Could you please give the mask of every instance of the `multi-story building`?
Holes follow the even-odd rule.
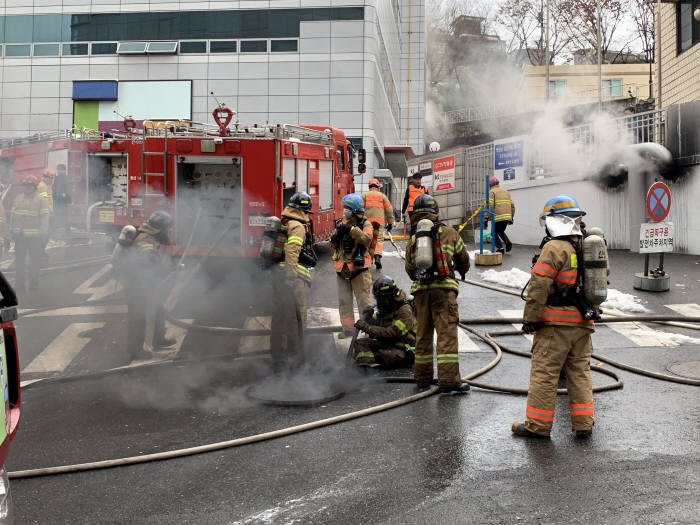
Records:
[[[671,3],[661,3],[661,45],[660,54],[657,40],[657,54],[660,58],[661,72],[661,103],[664,107],[671,105],[700,99],[700,0],[682,0]]]
[[[385,146],[409,145],[417,152],[423,151],[425,21],[424,0],[200,0],[178,1],[152,0],[4,0],[0,9],[0,135],[5,138],[83,126],[105,130],[120,128],[123,116],[137,120],[179,119],[213,123],[211,112],[220,100],[234,110],[241,124],[283,123],[329,125],[342,128],[358,147],[361,143],[368,151],[368,176],[375,167],[383,167]]]

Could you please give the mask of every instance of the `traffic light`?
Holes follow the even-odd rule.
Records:
[[[359,150],[358,148],[358,173],[363,174],[366,172],[366,151],[364,148],[360,148]]]

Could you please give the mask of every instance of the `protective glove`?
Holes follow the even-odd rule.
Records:
[[[358,320],[354,325],[355,328],[362,331],[366,332],[370,329],[370,325],[364,320]]]
[[[541,323],[534,323],[526,322],[522,324],[522,331],[527,334],[532,334],[534,333],[542,327]]]
[[[393,228],[393,224],[390,224],[386,225],[386,230],[387,232],[391,232],[392,228]]]
[[[374,309],[375,308],[371,307],[366,309],[362,312],[362,316],[363,320],[367,321],[373,318],[374,314]]]
[[[509,220],[508,223],[510,225],[514,224],[513,223],[513,220]]]

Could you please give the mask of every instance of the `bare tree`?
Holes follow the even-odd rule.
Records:
[[[634,31],[642,49],[647,63],[654,63],[655,41],[654,10],[654,0],[629,0],[629,12],[634,24]]]

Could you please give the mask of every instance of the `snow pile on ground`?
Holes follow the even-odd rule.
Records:
[[[651,311],[643,306],[640,299],[638,297],[631,294],[627,294],[614,289],[608,289],[607,300],[601,304],[601,309],[616,309],[623,312],[634,313],[647,313]]]
[[[663,332],[654,330],[640,330],[635,332],[635,335],[654,337],[660,340],[665,340],[672,341],[679,344],[691,344],[700,345],[700,339],[687,336],[682,334],[672,333]]]
[[[486,270],[479,274],[484,281],[520,290],[526,285],[530,277],[530,274],[517,268],[511,268],[511,270],[505,271],[499,271],[492,269]]]

